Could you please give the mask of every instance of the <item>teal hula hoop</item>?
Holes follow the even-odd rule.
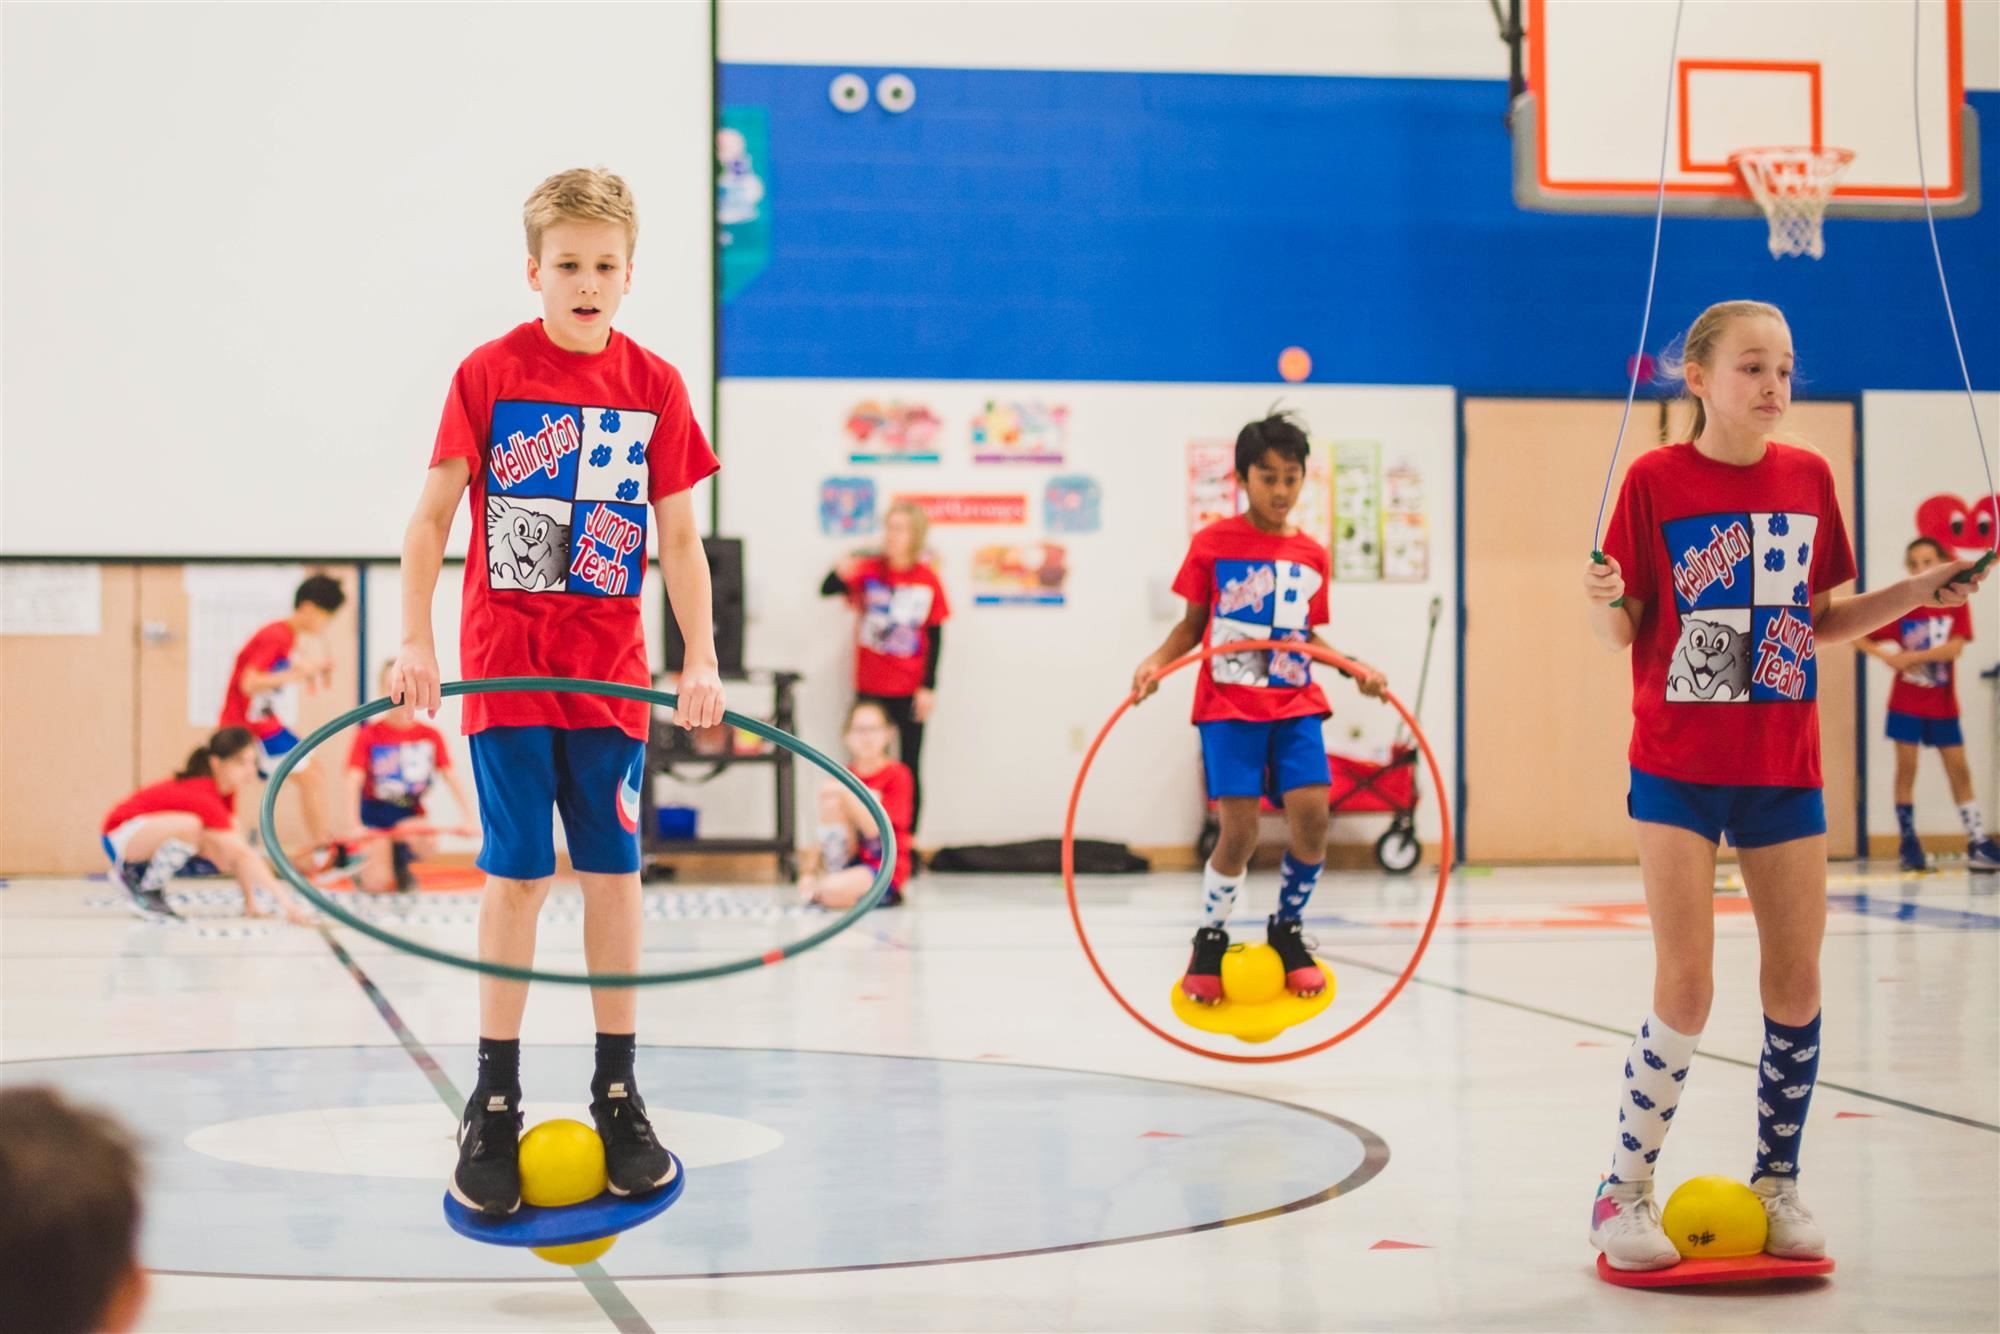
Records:
[[[695,968],[626,974],[587,974],[523,968],[462,955],[410,940],[353,914],[316,888],[293,866],[279,843],[275,828],[276,801],[287,777],[311,752],[341,731],[398,706],[386,696],[352,710],[316,729],[281,759],[268,784],[261,807],[261,836],[282,877],[325,915],[383,943],[422,958],[505,980],[610,988],[628,988],[703,981],[760,968],[807,952],[852,926],[876,906],[891,885],[897,857],[894,829],[875,795],[847,769],[808,744],[759,720],[725,711],[723,723],[754,734],[800,756],[831,775],[864,804],[881,835],[882,863],[869,889],[853,907],[820,930],[781,947],[735,961]],[[442,696],[532,691],[607,696],[676,708],[675,694],[625,684],[578,678],[505,677],[443,684]]]

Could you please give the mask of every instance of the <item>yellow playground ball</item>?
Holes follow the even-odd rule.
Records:
[[[1663,1227],[1683,1258],[1715,1259],[1751,1256],[1763,1252],[1768,1232],[1768,1219],[1761,1200],[1747,1185],[1730,1177],[1710,1175],[1684,1181],[1669,1197],[1662,1214]]]
[[[589,1263],[598,1259],[610,1250],[617,1237],[613,1235],[589,1241],[567,1245],[530,1248],[537,1257],[554,1264],[566,1266],[574,1266]]]
[[[1284,993],[1285,970],[1278,954],[1270,945],[1253,943],[1233,947],[1224,953],[1221,965],[1221,983],[1225,999],[1236,1004],[1262,1004],[1275,1000]]]
[[[555,1208],[578,1204],[594,1198],[605,1189],[607,1178],[603,1143],[597,1131],[574,1120],[560,1119],[540,1122],[521,1136],[518,1155],[522,1200],[531,1206]]]

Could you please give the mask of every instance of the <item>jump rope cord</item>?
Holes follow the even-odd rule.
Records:
[[[1627,395],[1593,530],[1592,550],[1598,552],[1609,497],[1643,366],[1656,284],[1662,229],[1669,143],[1673,121],[1673,89],[1678,70],[1678,43],[1685,0],[1677,0],[1670,51],[1662,132],[1652,251],[1638,346],[1633,358]]]
[[[1970,377],[1955,316],[1936,228],[1933,208],[1925,171],[1922,126],[1920,38],[1922,26],[1921,0],[1912,0],[1914,22],[1912,68],[1913,123],[1916,140],[1916,161],[1929,236],[1949,327],[1958,361],[1989,496],[1995,495],[1994,475],[1979,416],[1976,397]],[[2000,524],[1996,524],[1993,543],[1994,551],[2000,551]],[[1950,108],[1950,114],[1958,115],[1958,108]]]

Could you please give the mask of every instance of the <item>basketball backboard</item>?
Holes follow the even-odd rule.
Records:
[[[1935,211],[1946,216],[1974,213],[1979,205],[1977,116],[1964,99],[1963,5],[1955,0],[1687,0],[1675,68],[1668,79],[1675,13],[1673,0],[1528,0],[1523,29],[1526,88],[1515,101],[1512,119],[1517,204],[1534,210],[1594,213],[1651,213],[1658,189],[1662,120],[1667,118],[1666,210],[1684,214],[1753,216],[1761,212],[1728,160],[1739,149],[1785,145],[1847,148],[1855,154],[1827,209],[1831,216],[1907,217],[1923,211],[1914,116],[1923,132],[1923,167]],[[1918,55],[1916,103],[1912,99],[1913,41]]]

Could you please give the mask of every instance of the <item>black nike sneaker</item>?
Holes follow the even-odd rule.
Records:
[[[641,1099],[628,1083],[614,1079],[602,1095],[593,1100],[590,1110],[605,1147],[608,1190],[621,1197],[646,1195],[672,1182],[679,1171],[676,1160],[658,1141]]]
[[[1296,920],[1281,921],[1274,915],[1267,921],[1267,942],[1278,954],[1285,969],[1285,990],[1301,997],[1313,997],[1324,991],[1327,980],[1302,937],[1302,924]]]
[[[1215,927],[1201,927],[1195,933],[1191,958],[1180,984],[1183,992],[1188,998],[1202,1004],[1217,1005],[1223,998],[1220,970],[1222,959],[1229,946],[1229,939],[1225,930]]]
[[[180,916],[168,903],[162,890],[146,888],[143,881],[148,867],[144,864],[126,863],[119,867],[119,876],[134,911],[141,918],[158,921],[181,921]]]
[[[475,1091],[468,1103],[458,1132],[459,1160],[449,1184],[450,1195],[469,1209],[488,1216],[501,1217],[513,1214],[521,1206],[518,1145],[523,1119],[517,1100],[504,1093]]]

